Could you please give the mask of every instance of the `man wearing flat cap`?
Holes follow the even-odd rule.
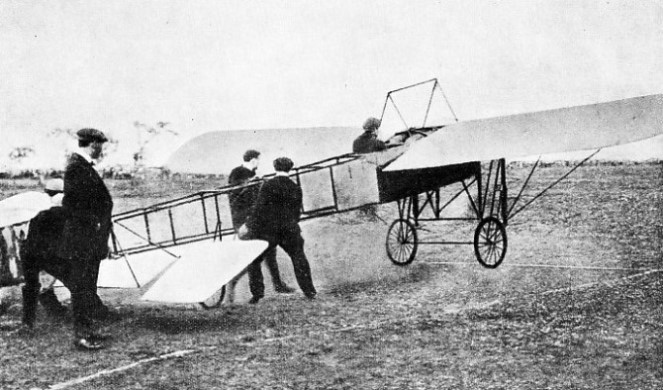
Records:
[[[381,124],[381,120],[370,116],[363,124],[364,133],[363,133],[353,141],[353,153],[370,153],[387,149],[386,144],[377,137],[377,131]]]
[[[77,132],[79,149],[70,156],[65,169],[63,207],[65,219],[60,246],[58,252],[59,257],[70,261],[72,269],[70,280],[74,321],[75,347],[84,350],[94,350],[103,348],[103,336],[95,330],[93,318],[102,316],[99,312],[108,310],[97,297],[97,281],[100,261],[108,256],[108,241],[111,229],[112,199],[107,188],[93,166],[95,160],[101,157],[103,145],[108,140],[102,131],[85,127]]]
[[[250,213],[259,191],[260,185],[252,185],[233,190],[229,195],[229,200],[232,223],[236,232],[239,232],[239,228],[243,225]],[[260,152],[256,150],[250,149],[243,154],[243,164],[233,169],[230,173],[228,181],[229,185],[234,186],[243,185],[255,180],[255,184],[259,182],[255,174],[259,164]],[[268,251],[263,254],[264,260],[271,275],[274,289],[277,293],[290,293],[295,290],[288,286],[281,278],[276,256],[276,248]],[[234,294],[234,288],[239,277],[227,284],[226,289],[228,299],[227,302],[232,303]]]
[[[68,289],[74,290],[71,281],[72,269],[75,273],[70,260],[59,258],[58,253],[66,218],[62,205],[64,183],[61,178],[54,178],[44,181],[44,192],[50,197],[51,207],[38,213],[30,222],[27,236],[20,247],[20,255],[25,283],[22,289],[23,301],[23,324],[31,329],[35,326],[37,302],[41,304],[51,318],[65,318],[67,314],[67,307],[61,304],[56,295],[53,286],[56,280],[60,280]],[[100,301],[97,295],[96,300]]]
[[[304,251],[304,241],[299,224],[302,208],[302,189],[287,176],[293,165],[293,161],[286,157],[281,157],[274,160],[273,165],[277,174],[261,186],[254,206],[246,222],[246,227],[249,231],[248,238],[258,238],[268,241],[269,245],[267,251],[274,250],[278,244],[289,256],[293,264],[295,276],[299,286],[307,299],[315,299],[316,293],[311,274],[310,266]],[[248,267],[249,285],[252,297],[249,303],[256,304],[264,295],[264,285],[261,264],[263,257],[261,256]]]

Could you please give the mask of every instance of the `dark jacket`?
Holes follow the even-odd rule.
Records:
[[[369,153],[383,150],[387,149],[386,144],[382,141],[378,139],[376,134],[370,131],[366,131],[354,140],[353,145],[353,153]]]
[[[108,253],[108,243],[111,227],[111,219],[113,203],[109,192],[101,178],[90,164],[81,156],[75,153],[69,159],[65,172],[63,206],[66,220],[64,226],[62,240],[59,250],[59,257],[70,259],[73,258],[97,261],[106,257]]]
[[[0,228],[0,287],[9,286],[19,283],[15,279],[15,278],[10,269],[10,265],[9,248],[7,243],[4,237],[3,232],[4,228]]]
[[[22,258],[28,257],[49,260],[55,260],[65,223],[65,210],[61,207],[52,207],[39,213],[30,222],[27,238],[22,246]]]
[[[233,227],[237,229],[243,224],[250,213],[252,207],[257,197],[259,186],[256,181],[255,185],[246,186],[230,192],[229,197]],[[249,169],[244,166],[238,166],[231,171],[228,181],[228,184],[232,186],[245,184],[255,177],[255,171]]]
[[[278,237],[283,233],[300,231],[298,223],[301,215],[302,201],[302,191],[294,182],[287,177],[283,176],[276,176],[263,184],[259,191],[258,196],[251,214],[247,222],[247,226],[251,232],[259,237],[268,239],[272,237]]]
[[[59,278],[68,273],[69,266],[64,261],[56,256],[65,223],[65,215],[63,207],[53,207],[39,213],[30,222],[27,238],[21,248],[21,257],[23,261],[23,269],[26,285],[35,286],[39,285],[38,277],[39,271],[43,270]]]

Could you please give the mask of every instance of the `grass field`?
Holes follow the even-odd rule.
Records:
[[[353,212],[304,223],[303,231],[314,280],[320,292],[317,301],[304,300],[302,294],[274,294],[268,286],[267,297],[255,306],[243,303],[249,298],[245,279],[240,282],[237,303],[208,311],[192,305],[154,305],[136,300],[144,290],[102,290],[102,298],[120,311],[122,319],[104,325],[114,335],[107,350],[86,354],[71,349],[69,324],[52,320],[39,313],[39,328],[32,334],[15,333],[20,316],[20,305],[13,306],[1,319],[1,389],[58,388],[85,389],[180,389],[184,388],[287,389],[650,389],[663,388],[663,165],[589,166],[578,171],[521,214],[508,226],[509,248],[505,262],[495,270],[484,269],[476,262],[471,246],[421,246],[415,262],[406,268],[390,264],[383,245],[388,226],[382,221],[369,221]],[[217,184],[207,183],[109,183],[119,211],[164,200]],[[421,228],[421,240],[471,238],[473,224],[432,223]],[[534,187],[542,188],[563,173],[564,167],[542,168],[533,179]],[[288,258],[279,251],[280,270],[289,284],[296,285]],[[30,183],[2,183],[3,197],[35,185]],[[393,205],[381,205],[377,213],[388,223],[397,216]],[[522,181],[528,172],[517,169],[509,173],[513,182]]]

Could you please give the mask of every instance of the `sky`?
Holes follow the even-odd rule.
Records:
[[[186,140],[206,132],[224,130],[336,126],[360,126],[367,117],[380,115],[387,91],[437,77],[459,119],[472,119],[600,102],[663,92],[663,3],[659,1],[430,1],[422,0],[362,1],[338,0],[316,1],[95,1],[5,1],[0,2],[0,165],[6,163],[9,150],[21,146],[35,147],[42,161],[57,166],[63,164],[62,149],[72,142],[46,136],[54,129],[99,128],[119,141],[114,159],[128,164],[137,147],[136,121],[151,125],[165,121],[179,136],[165,136],[152,140],[150,164],[158,164]]]

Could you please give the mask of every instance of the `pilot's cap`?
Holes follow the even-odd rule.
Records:
[[[80,130],[76,133],[79,140],[83,141],[94,142],[107,142],[108,140],[104,133],[99,130],[91,128],[85,128]]]
[[[273,161],[273,164],[275,171],[285,172],[289,172],[292,168],[294,165],[293,161],[290,158],[286,157],[279,157]]]
[[[44,190],[48,192],[53,192],[55,193],[64,191],[64,184],[63,179],[58,178],[54,178],[52,179],[46,180],[44,184]]]
[[[243,160],[246,162],[248,162],[255,158],[259,158],[260,154],[261,154],[259,151],[251,149],[250,149],[246,151],[243,156]]]
[[[369,117],[364,123],[363,125],[363,129],[367,131],[373,131],[377,130],[380,126],[381,124],[381,120],[373,117]]]

